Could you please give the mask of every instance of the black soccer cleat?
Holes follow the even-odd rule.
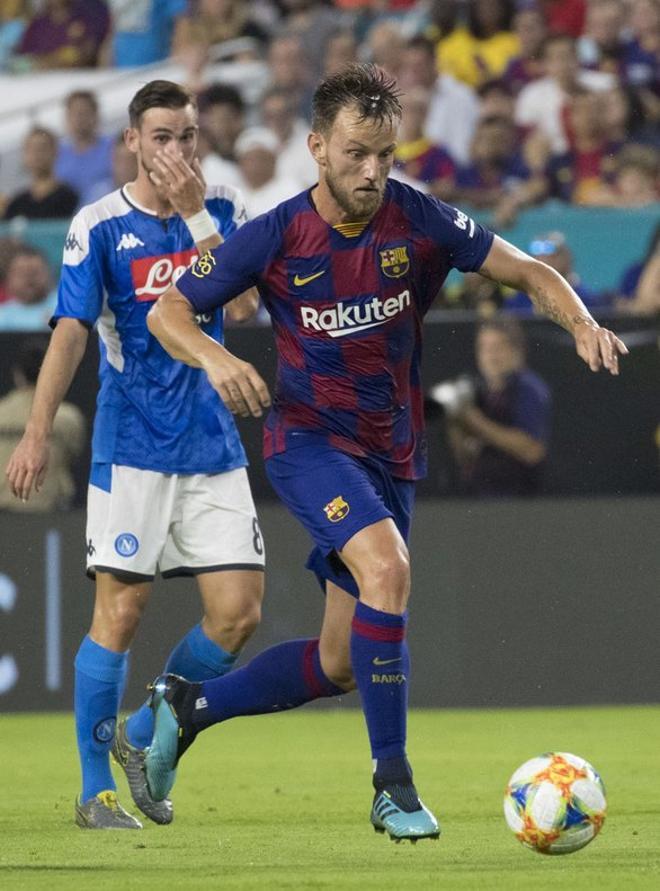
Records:
[[[192,714],[202,684],[188,682],[183,678],[173,674],[166,674],[158,677],[149,688],[152,692],[149,704],[154,716],[154,730],[151,744],[146,754],[144,767],[147,785],[153,801],[162,801],[167,798],[176,778],[176,768],[181,757],[194,740],[198,732],[192,720]]]

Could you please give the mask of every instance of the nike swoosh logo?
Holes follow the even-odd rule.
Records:
[[[302,286],[325,274],[326,269],[322,271],[311,275],[310,276],[302,277],[296,274],[294,278],[294,286]]]
[[[375,666],[384,666],[401,660],[402,657],[399,657],[391,659],[383,660],[376,656],[372,661]]]

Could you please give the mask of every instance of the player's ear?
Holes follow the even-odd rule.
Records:
[[[311,132],[308,137],[308,147],[314,159],[319,166],[324,167],[326,164],[326,142],[321,133]]]
[[[129,127],[124,130],[124,143],[131,152],[137,153],[139,145],[139,134],[137,128]]]

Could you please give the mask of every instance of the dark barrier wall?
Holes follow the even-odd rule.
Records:
[[[552,495],[626,494],[660,491],[656,437],[660,418],[660,357],[656,324],[629,319],[609,322],[627,340],[632,353],[622,362],[622,373],[618,379],[603,373],[594,376],[576,356],[571,336],[550,323],[533,320],[526,322],[530,363],[550,384],[554,398],[553,425],[546,490]],[[424,378],[426,386],[473,369],[474,320],[428,321],[425,331]],[[425,495],[457,495],[457,483],[444,436],[444,423],[437,414],[428,417],[430,473],[418,490]],[[254,364],[271,386],[274,380],[276,359],[270,328],[231,328],[227,334],[227,347]],[[274,498],[261,461],[261,421],[238,421],[251,463],[251,477],[256,499]],[[90,419],[93,414],[96,389],[98,355],[94,336],[68,398],[80,405]],[[11,360],[20,336],[0,335],[0,394],[9,388]],[[88,453],[81,458],[77,471],[80,506],[83,502],[89,463]]]
[[[414,574],[410,637],[413,665],[412,704],[427,706],[503,706],[660,701],[657,636],[660,625],[660,499],[654,498],[489,502],[419,500],[411,544]],[[84,516],[80,512],[40,518],[0,515],[0,711],[70,708],[73,657],[90,619],[93,586],[81,573],[84,559]],[[244,655],[286,638],[317,634],[324,601],[313,577],[302,568],[308,547],[306,535],[280,505],[266,504],[260,510],[268,557],[267,592],[263,623]],[[132,653],[132,671],[125,702],[132,707],[141,701],[146,681],[158,673],[171,645],[199,618],[198,599],[191,581],[158,582]]]

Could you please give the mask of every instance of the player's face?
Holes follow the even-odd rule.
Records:
[[[392,167],[398,123],[381,123],[368,120],[360,121],[356,109],[341,109],[327,136],[319,135],[319,151],[315,156],[320,167],[320,175],[324,180],[331,195],[348,219],[357,221],[369,219],[376,213],[382,201],[388,176]]]
[[[196,154],[198,128],[196,111],[191,104],[180,109],[150,108],[143,115],[138,128],[129,128],[127,135],[127,146],[138,156],[139,176],[142,171],[147,178],[154,169],[154,159],[158,150],[165,150],[181,156],[190,165]]]

